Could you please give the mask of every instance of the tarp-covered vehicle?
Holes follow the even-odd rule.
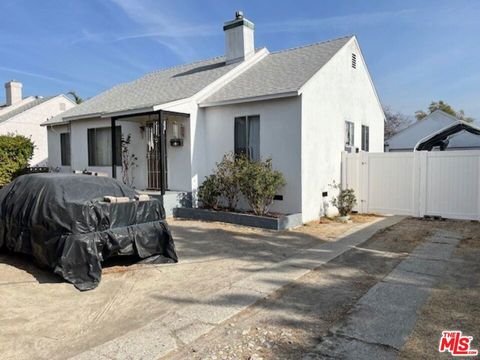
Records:
[[[134,255],[140,259],[153,258],[155,262],[178,262],[173,240],[166,222],[164,208],[159,200],[140,197],[135,190],[112,178],[69,174],[33,174],[20,176],[0,191],[0,249],[31,255],[39,265],[50,268],[55,273],[72,283],[80,290],[87,290],[95,288],[101,279],[101,262],[110,257],[124,255]]]

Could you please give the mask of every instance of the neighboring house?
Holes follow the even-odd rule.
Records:
[[[137,80],[116,86],[47,122],[49,137],[49,151],[51,162],[66,171],[86,169],[101,172],[121,178],[120,136],[132,135],[130,151],[139,158],[134,171],[136,188],[143,189],[195,192],[205,177],[211,173],[224,154],[229,152],[246,153],[253,159],[272,157],[274,168],[284,173],[287,184],[277,196],[271,211],[287,213],[302,213],[303,222],[318,219],[323,212],[324,202],[332,197],[330,184],[340,180],[341,154],[346,148],[383,152],[384,114],[356,38],[352,36],[277,52],[270,52],[265,48],[254,50],[254,24],[238,13],[236,18],[224,25],[226,52],[224,56],[152,72]]]
[[[459,119],[440,110],[436,110],[421,120],[417,121],[408,127],[404,129],[385,142],[385,151],[389,152],[408,151],[413,151],[416,145],[423,139],[425,139],[438,132],[460,123],[467,124]],[[450,134],[444,150],[457,150],[480,149],[480,136],[466,130],[461,128],[461,130]]]
[[[6,103],[0,106],[0,135],[14,134],[18,134],[32,139],[35,146],[34,153],[30,165],[35,166],[47,165],[48,157],[47,130],[41,124],[53,117],[75,106],[74,102],[64,95],[60,95],[48,97],[32,96],[22,98],[22,83],[13,80],[5,83],[6,97]]]

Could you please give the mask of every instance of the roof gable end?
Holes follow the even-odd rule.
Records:
[[[354,37],[349,36],[334,40],[273,52],[240,75],[235,80],[228,83],[216,92],[201,102],[200,106],[212,106],[235,102],[239,102],[298,95],[302,87],[345,45]]]

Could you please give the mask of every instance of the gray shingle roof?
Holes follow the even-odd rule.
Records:
[[[262,96],[272,95],[297,91],[343,47],[352,37],[351,36],[338,39],[297,48],[272,53],[223,87],[202,102],[206,104],[237,100],[247,98]]]
[[[0,123],[1,123],[11,118],[40,104],[53,98],[54,97],[41,97],[43,98],[38,98],[26,104],[6,113],[0,116]]]
[[[42,125],[61,123],[63,119],[93,116],[101,114],[125,111],[145,108],[191,97],[210,84],[234,68],[241,63],[226,65],[224,56],[153,72],[133,81],[118,85],[51,119]],[[335,53],[353,37],[345,37],[335,40],[277,52],[270,54],[205,100],[206,103],[268,95],[280,94],[285,92],[296,91],[324,65],[328,62]]]
[[[118,85],[88,100],[76,107],[69,110],[62,114],[63,118],[130,110],[148,107],[190,97],[238,65],[238,63],[226,65],[224,56],[186,65],[178,66],[150,73],[134,81]]]

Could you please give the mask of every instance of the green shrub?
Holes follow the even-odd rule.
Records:
[[[238,198],[240,190],[240,169],[236,161],[233,153],[227,153],[223,158],[221,162],[216,164],[217,166],[215,174],[217,178],[218,182],[218,189],[221,197],[225,197],[227,204],[227,208],[230,210],[235,210],[238,202]]]
[[[0,186],[3,186],[11,182],[15,174],[28,166],[33,155],[34,147],[32,140],[20,135],[0,135]]]
[[[217,209],[219,201],[220,194],[218,180],[217,176],[215,174],[207,176],[203,182],[199,187],[198,192],[198,197],[202,205],[202,207],[206,208]]]
[[[332,205],[338,208],[340,216],[346,216],[350,214],[353,208],[357,203],[355,194],[353,189],[341,189],[341,186],[334,182],[332,186],[333,188],[338,189],[339,192],[337,196],[332,199]]]
[[[251,161],[247,157],[243,156],[236,157],[232,152],[224,156],[221,162],[216,164],[217,166],[214,174],[206,177],[204,181],[198,190],[198,197],[203,207],[217,209],[221,198],[225,198],[229,210],[235,210],[240,194],[243,194],[252,211],[258,215],[264,215],[268,213],[269,206],[272,204],[274,197],[280,188],[285,185],[285,180],[282,174],[278,171],[273,170],[272,165],[272,159],[268,159],[264,161]]]
[[[272,169],[272,158],[262,161],[252,161],[245,157],[239,157],[236,161],[240,174],[239,178],[241,191],[252,210],[257,215],[264,215],[268,213],[269,207],[272,204],[274,197],[280,188],[286,184],[285,180],[281,172]]]

